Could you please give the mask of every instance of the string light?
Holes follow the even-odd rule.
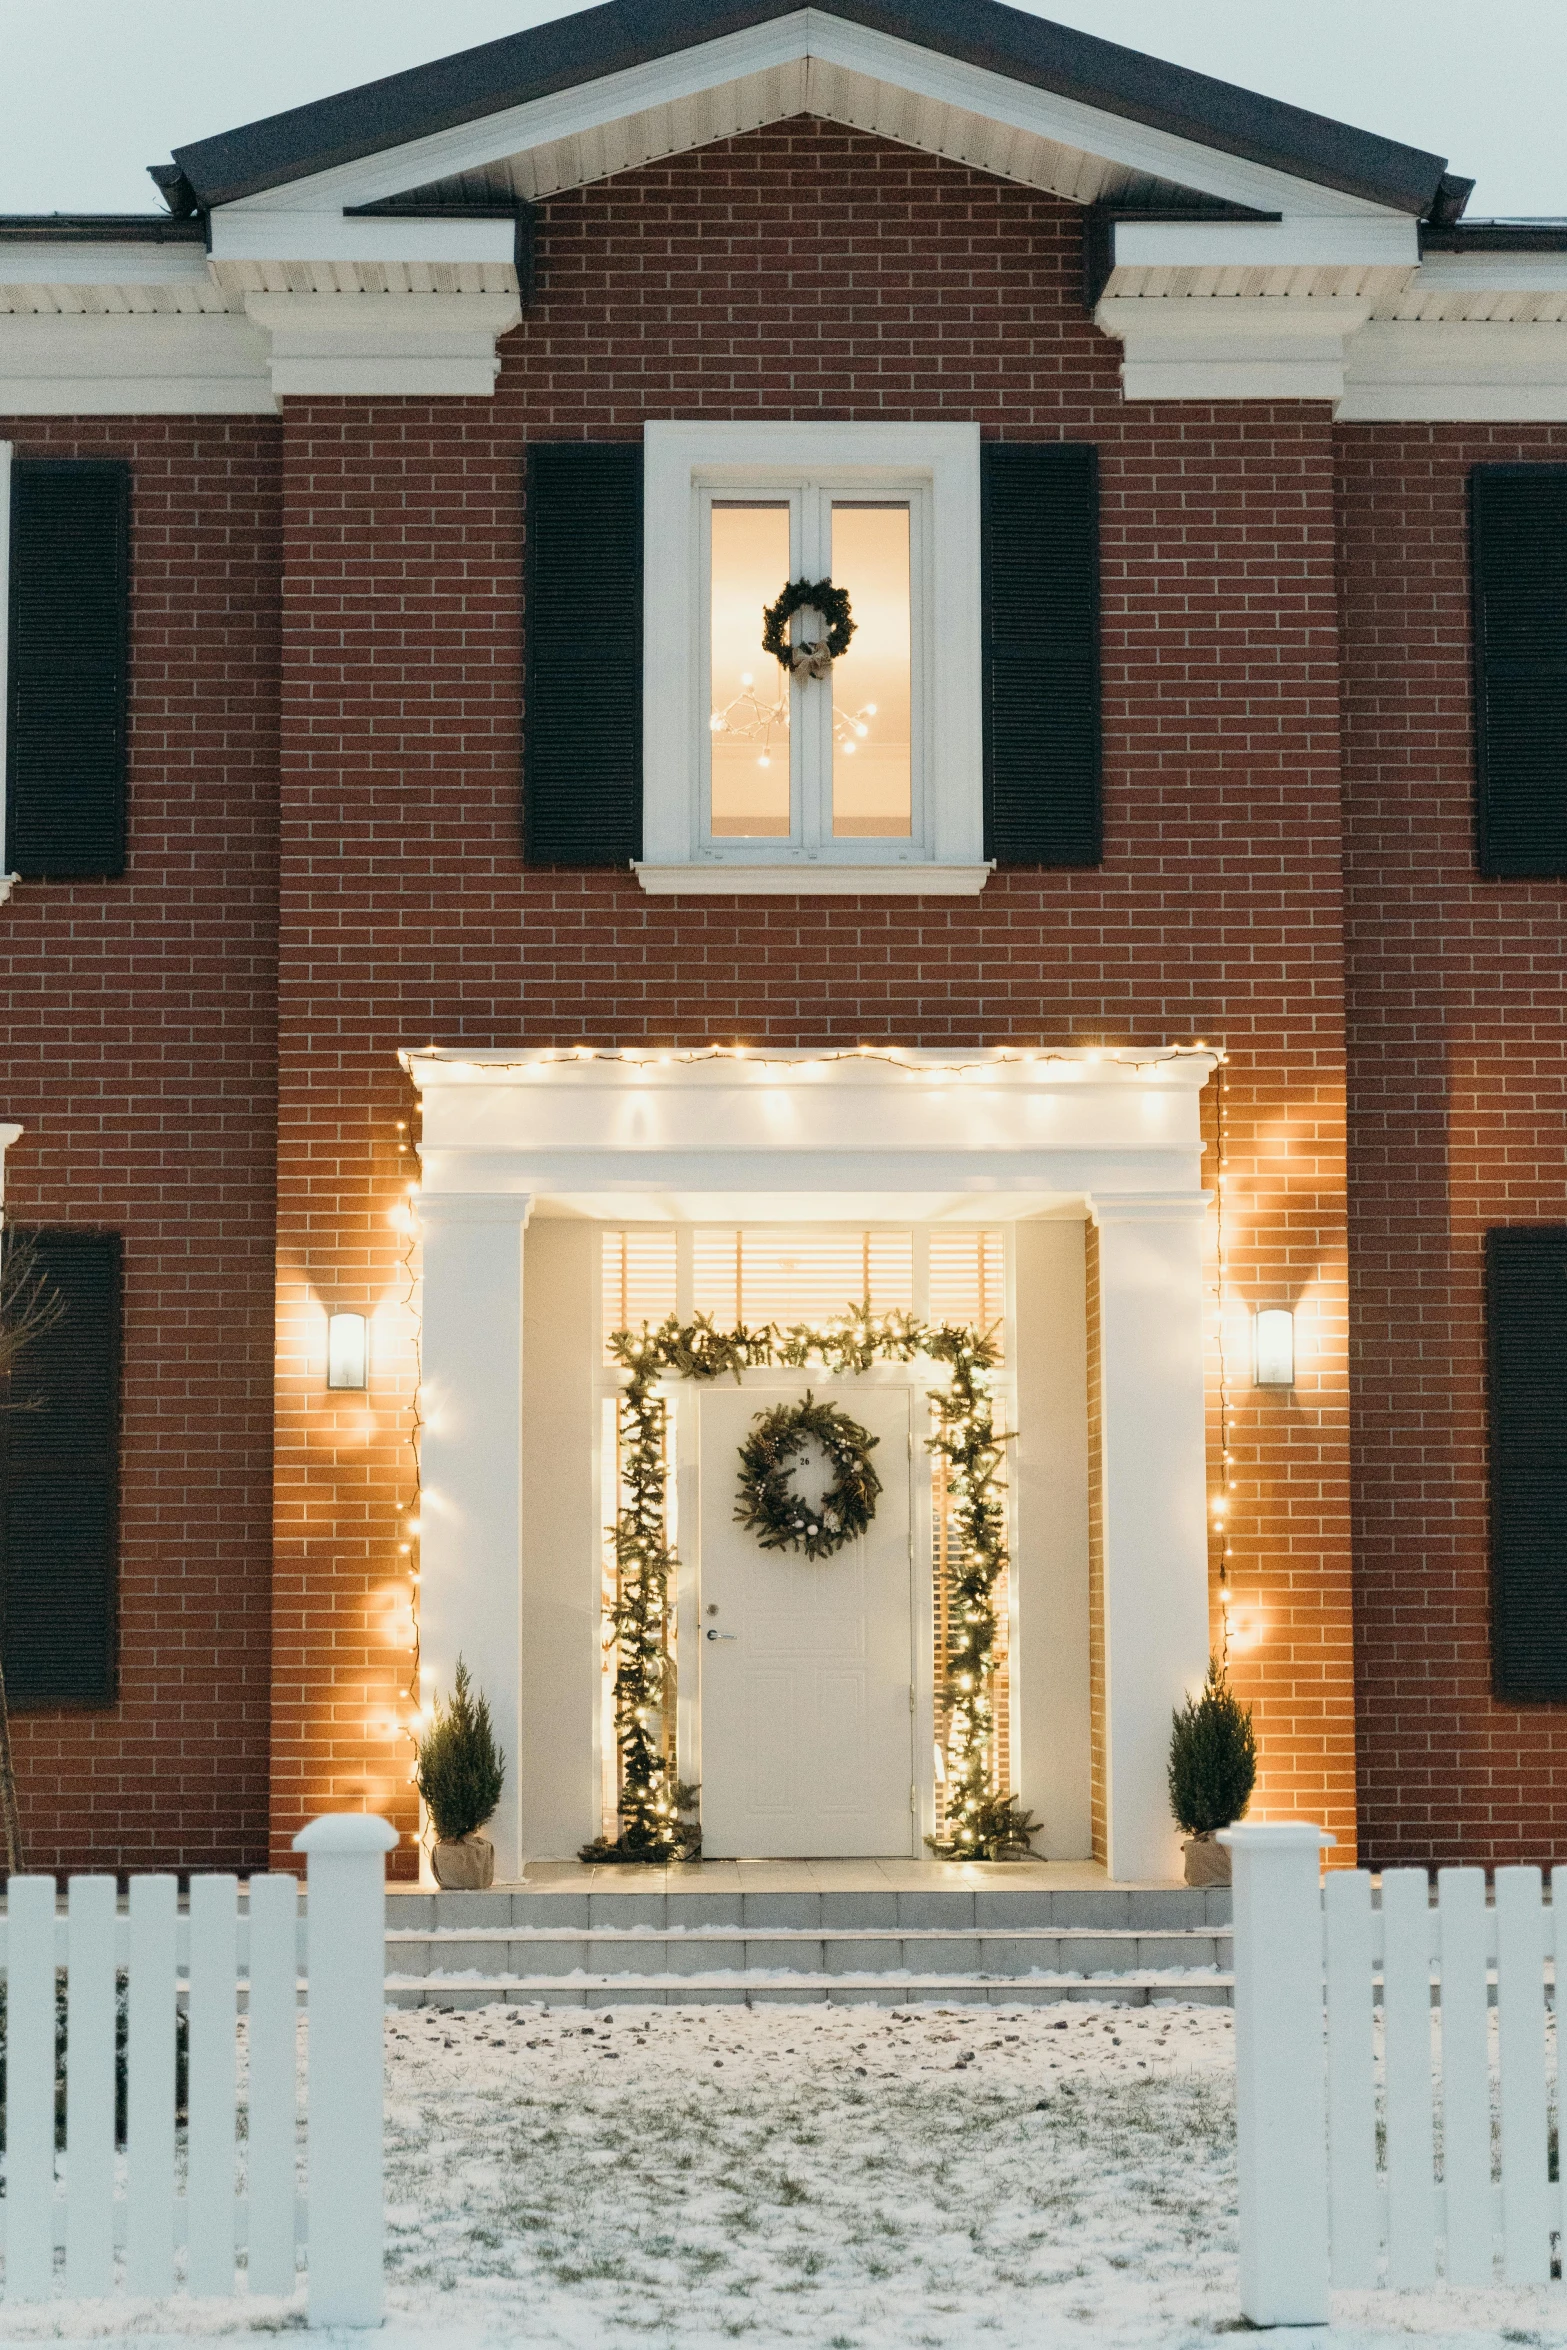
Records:
[[[416,1767],[420,1731],[425,1726],[422,1681],[420,1538],[422,1534],[422,1318],[417,1308],[418,1279],[414,1259],[419,1228],[411,1207],[403,1212],[401,1264],[407,1285],[403,1302],[413,1325],[414,1377],[409,1412],[408,1441],[412,1467],[413,1497],[404,1510],[399,1555],[408,1561],[411,1638],[410,1674],[403,1693],[411,1711],[406,1734],[413,1747]],[[410,1200],[418,1196],[419,1184],[411,1182],[406,1189]],[[398,1121],[397,1132],[407,1138],[407,1121]],[[409,1148],[406,1139],[399,1143],[400,1154]],[[415,1784],[415,1770],[410,1771],[410,1784]]]
[[[973,1059],[957,1060],[932,1052],[860,1042],[851,1047],[773,1051],[740,1043],[681,1048],[618,1046],[547,1046],[513,1054],[481,1055],[459,1049],[431,1047],[413,1054],[404,1049],[398,1057],[410,1074],[416,1062],[493,1071],[540,1070],[563,1064],[603,1063],[637,1068],[742,1061],[755,1070],[792,1069],[799,1072],[846,1062],[878,1061],[918,1081],[949,1076],[979,1076],[1013,1066],[1111,1067],[1151,1077],[1186,1059],[1222,1064],[1223,1051],[1198,1042],[1155,1048],[1062,1048],[1001,1046],[980,1049]]]
[[[1215,1262],[1218,1329],[1218,1385],[1220,1456],[1220,1494],[1212,1506],[1217,1560],[1222,1666],[1228,1667],[1231,1638],[1231,1552],[1227,1495],[1236,1489],[1228,1473],[1233,1464],[1231,1404],[1226,1329],[1228,1274],[1226,1195],[1229,1157],[1226,1081],[1227,1056],[1220,1047],[1215,1066],[1216,1158],[1217,1162]]]
[[[754,672],[740,672],[738,692],[722,708],[712,707],[708,723],[710,732],[734,742],[757,746],[757,765],[768,768],[776,748],[787,758],[791,696],[787,673],[779,672],[783,679],[777,699],[769,704],[757,692]],[[843,709],[834,698],[832,706],[833,745],[852,755],[860,742],[870,735],[869,721],[878,716],[878,704],[870,701],[852,713]]]

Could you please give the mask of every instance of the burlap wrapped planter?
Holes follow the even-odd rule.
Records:
[[[1232,1880],[1230,1848],[1215,1842],[1210,1835],[1202,1835],[1183,1842],[1185,1883],[1191,1887],[1229,1886]]]
[[[495,1857],[493,1845],[487,1837],[476,1832],[457,1840],[437,1840],[432,1850],[432,1865],[437,1884],[444,1890],[486,1890],[494,1881]]]

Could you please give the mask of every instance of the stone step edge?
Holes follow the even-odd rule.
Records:
[[[1129,1970],[1091,1975],[1039,1972],[1018,1976],[957,1973],[921,1974],[854,1972],[834,1973],[779,1970],[721,1970],[687,1973],[591,1975],[583,1972],[545,1976],[452,1974],[387,1975],[385,1988],[396,1991],[507,1992],[675,1990],[680,1989],[881,1988],[906,1992],[963,1988],[1092,1990],[1096,1988],[1233,1990],[1234,1974],[1221,1970]]]
[[[1233,1927],[1229,1924],[1165,1927],[1054,1927],[957,1924],[950,1926],[864,1927],[842,1926],[786,1927],[751,1923],[686,1927],[623,1926],[558,1927],[554,1926],[387,1928],[388,1944],[554,1942],[690,1943],[721,1940],[910,1942],[925,1939],[996,1939],[1062,1942],[1232,1939]]]

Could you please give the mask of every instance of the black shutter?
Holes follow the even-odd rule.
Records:
[[[1087,444],[985,443],[981,450],[985,837],[987,854],[1003,865],[1093,866],[1102,859],[1097,451]]]
[[[1567,1227],[1493,1229],[1486,1238],[1486,1280],[1493,1671],[1496,1694],[1504,1700],[1567,1700]]]
[[[8,1251],[26,1250],[28,1285],[57,1300],[64,1311],[23,1349],[9,1377],[9,1404],[0,1424],[0,1629],[7,1694],[13,1705],[108,1704],[115,1694],[121,1296],[121,1243],[117,1235],[63,1231],[13,1231],[5,1239]]]
[[[625,867],[642,852],[642,451],[640,443],[534,444],[528,454],[526,608],[527,668],[523,789],[525,858],[531,864]]]
[[[1469,477],[1477,785],[1477,843],[1480,872],[1496,877],[1567,876],[1567,465],[1478,465]]]
[[[128,594],[129,469],[120,461],[17,460],[12,467],[10,575],[6,867],[28,878],[113,878],[124,871]]]

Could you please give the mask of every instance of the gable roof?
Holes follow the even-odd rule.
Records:
[[[838,19],[1007,79],[1418,219],[1452,220],[1460,214],[1471,184],[1448,176],[1443,159],[989,0],[810,0],[810,13]],[[605,4],[174,150],[191,204],[202,210],[229,204],[757,27],[804,13],[800,0],[607,0]]]

